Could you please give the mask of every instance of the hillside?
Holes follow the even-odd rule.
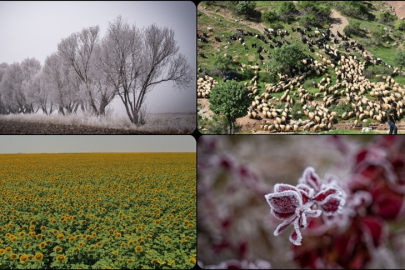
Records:
[[[209,109],[209,98],[211,89],[218,83],[224,81],[224,76],[214,64],[214,59],[220,55],[231,60],[227,73],[244,83],[249,90],[253,101],[245,116],[236,120],[240,133],[269,133],[316,132],[351,133],[360,132],[365,126],[376,132],[386,132],[388,128],[386,113],[395,101],[398,105],[398,111],[401,122],[397,124],[400,132],[405,129],[404,115],[405,76],[395,64],[396,51],[403,50],[403,32],[397,28],[401,23],[400,15],[394,17],[396,12],[400,13],[403,6],[400,2],[362,1],[362,7],[368,8],[365,14],[351,14],[351,10],[344,9],[344,3],[320,1],[320,6],[330,10],[330,21],[318,26],[308,25],[304,26],[301,18],[309,9],[300,9],[300,4],[296,3],[297,15],[289,24],[281,19],[271,22],[262,21],[260,14],[271,11],[279,13],[284,1],[276,2],[257,2],[253,13],[247,16],[237,14],[225,1],[215,3],[203,2],[198,5],[197,48],[198,56],[198,90],[199,118],[198,127],[202,133],[221,133],[220,122]],[[298,43],[306,56],[285,74],[272,74],[269,64],[276,50],[294,43]],[[345,34],[344,30],[348,24],[355,32]],[[385,34],[377,39],[373,34],[379,30]],[[382,14],[386,15],[387,21],[382,20]]]

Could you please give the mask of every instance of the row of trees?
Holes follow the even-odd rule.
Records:
[[[175,32],[167,28],[160,28],[154,25],[141,29],[129,25],[119,16],[114,22],[110,23],[106,35],[100,38],[100,30],[98,26],[90,27],[61,40],[57,47],[57,51],[46,57],[43,67],[38,60],[31,58],[26,59],[21,63],[14,63],[10,65],[4,63],[0,65],[0,114],[19,113],[36,113],[40,109],[49,116],[54,110],[63,115],[77,112],[80,110],[98,115],[105,115],[108,104],[118,95],[125,106],[127,114],[132,123],[139,125],[144,124],[147,110],[145,104],[146,95],[159,83],[170,81],[177,87],[182,88],[190,86],[193,72],[184,55],[178,53],[179,49],[174,38]]]

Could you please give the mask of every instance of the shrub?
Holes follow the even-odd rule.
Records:
[[[405,30],[405,21],[404,20],[400,20],[398,25],[397,28],[398,30],[403,31]]]
[[[277,21],[279,19],[277,13],[274,11],[267,11],[262,13],[262,20],[266,22],[271,23]]]
[[[292,107],[291,109],[291,113],[292,119],[297,120],[303,117],[304,116],[306,115],[302,113],[304,112],[303,111],[300,103],[295,103]]]
[[[380,21],[382,23],[387,23],[395,21],[397,18],[396,16],[392,15],[387,11],[380,14],[379,22]]]
[[[349,37],[352,35],[356,35],[358,36],[362,35],[362,32],[359,27],[361,23],[354,21],[352,23],[346,26],[343,30],[344,34]]]
[[[237,11],[239,14],[246,15],[252,14],[256,6],[256,2],[252,1],[239,1],[237,5],[236,6]]]
[[[370,79],[372,79],[373,78],[375,74],[373,70],[369,69],[367,69],[363,71],[363,76],[365,76],[365,78]]]

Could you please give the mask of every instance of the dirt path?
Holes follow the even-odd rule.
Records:
[[[337,31],[338,31],[342,34],[343,34],[343,30],[349,23],[347,19],[339,13],[336,10],[332,9],[332,15],[331,13],[332,23],[330,29],[331,30],[333,34],[337,36]]]

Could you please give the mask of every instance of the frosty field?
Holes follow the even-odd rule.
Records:
[[[0,269],[47,269],[51,268],[66,269],[117,269],[121,268],[134,269],[189,269],[195,266],[196,258],[196,155],[192,153],[87,153],[83,154],[8,154],[0,155],[0,225]]]

